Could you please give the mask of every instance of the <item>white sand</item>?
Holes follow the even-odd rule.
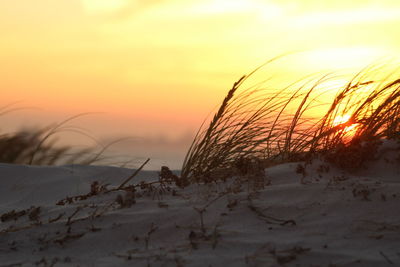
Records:
[[[3,220],[0,224],[0,266],[213,266],[400,266],[400,161],[398,145],[387,141],[377,154],[377,159],[358,172],[350,174],[318,160],[306,167],[306,178],[295,172],[299,163],[283,164],[266,169],[267,177],[272,184],[254,192],[244,183],[242,193],[226,193],[227,185],[199,186],[195,185],[184,189],[172,188],[176,194],[169,192],[158,194],[158,190],[145,194],[136,192],[135,203],[129,203],[131,196],[124,191],[115,191],[93,196],[64,205],[55,205],[62,199],[90,192],[90,185],[94,181],[116,187],[134,171],[121,168],[80,166],[40,167],[0,164],[0,214]],[[157,172],[144,171],[131,182],[158,180]],[[122,195],[125,207],[114,201]],[[12,209],[16,212],[26,210],[26,214],[11,214]],[[321,165],[328,166],[329,170],[321,170]],[[200,226],[203,213],[204,227]]]

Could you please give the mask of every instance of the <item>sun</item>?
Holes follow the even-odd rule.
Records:
[[[344,132],[349,135],[354,135],[359,124],[357,123],[353,123],[350,121],[351,117],[351,115],[347,114],[343,114],[345,115],[340,115],[336,116],[332,123],[332,126],[335,127],[337,126],[343,130],[343,132]]]

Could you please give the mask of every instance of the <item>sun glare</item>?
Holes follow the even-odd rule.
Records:
[[[350,120],[351,116],[348,114],[346,114],[342,116],[340,115],[336,116],[336,117],[333,121],[333,127],[338,126],[342,126],[345,133],[349,135],[354,135],[356,130],[356,128],[358,125],[358,123],[351,123]]]

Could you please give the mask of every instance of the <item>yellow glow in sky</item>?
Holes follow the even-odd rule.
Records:
[[[46,117],[63,118],[72,114],[89,111],[106,113],[116,125],[98,127],[100,134],[127,133],[141,135],[156,131],[171,136],[196,129],[204,118],[221,100],[234,81],[268,59],[289,52],[300,52],[299,56],[287,67],[277,72],[290,82],[291,77],[312,72],[359,68],[385,57],[397,57],[400,51],[400,2],[392,0],[368,1],[335,0],[331,1],[308,0],[90,0],[18,0],[0,2],[0,87],[1,93],[0,106],[16,101],[22,101],[22,105],[41,107],[47,115],[37,115],[37,121],[43,121]],[[33,122],[37,113],[33,112],[28,121]]]
[[[113,1],[107,0],[82,0],[82,4],[84,9],[89,13],[93,14],[100,13],[105,13],[114,12],[117,10],[125,8],[128,4],[132,2],[136,2],[137,1],[121,0],[111,0]]]

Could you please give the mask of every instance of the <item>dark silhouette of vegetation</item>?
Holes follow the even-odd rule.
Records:
[[[334,163],[344,166],[345,156],[359,159],[354,165],[360,166],[363,161],[367,160],[365,153],[373,150],[377,141],[383,139],[399,138],[400,123],[400,80],[392,75],[382,80],[370,79],[374,70],[364,70],[356,75],[342,87],[337,90],[330,103],[324,105],[320,100],[322,98],[320,88],[326,83],[332,81],[332,75],[325,75],[319,78],[301,80],[282,88],[278,88],[265,82],[246,87],[246,83],[258,70],[239,79],[228,92],[220,107],[207,127],[201,126],[185,158],[182,169],[182,178],[194,182],[209,182],[224,178],[221,172],[237,169],[238,163],[255,159],[262,160],[264,166],[292,161],[303,160],[313,155],[320,154],[329,159],[335,159]],[[341,121],[337,118],[346,118]]]
[[[80,128],[68,125],[69,122],[75,119],[90,114],[88,113],[73,116],[59,123],[44,128],[34,129],[25,129],[12,133],[0,133],[0,162],[16,164],[43,165],[78,164],[82,164],[86,165],[103,162],[106,158],[102,155],[106,149],[115,143],[122,140],[117,140],[106,145],[102,145],[93,137],[84,130]],[[63,145],[59,145],[57,135],[63,132],[73,132],[87,137],[96,143],[99,148],[92,147],[77,149],[71,146]],[[4,107],[0,108],[0,115],[4,115],[11,112],[19,110],[24,108],[13,108],[13,103]]]

